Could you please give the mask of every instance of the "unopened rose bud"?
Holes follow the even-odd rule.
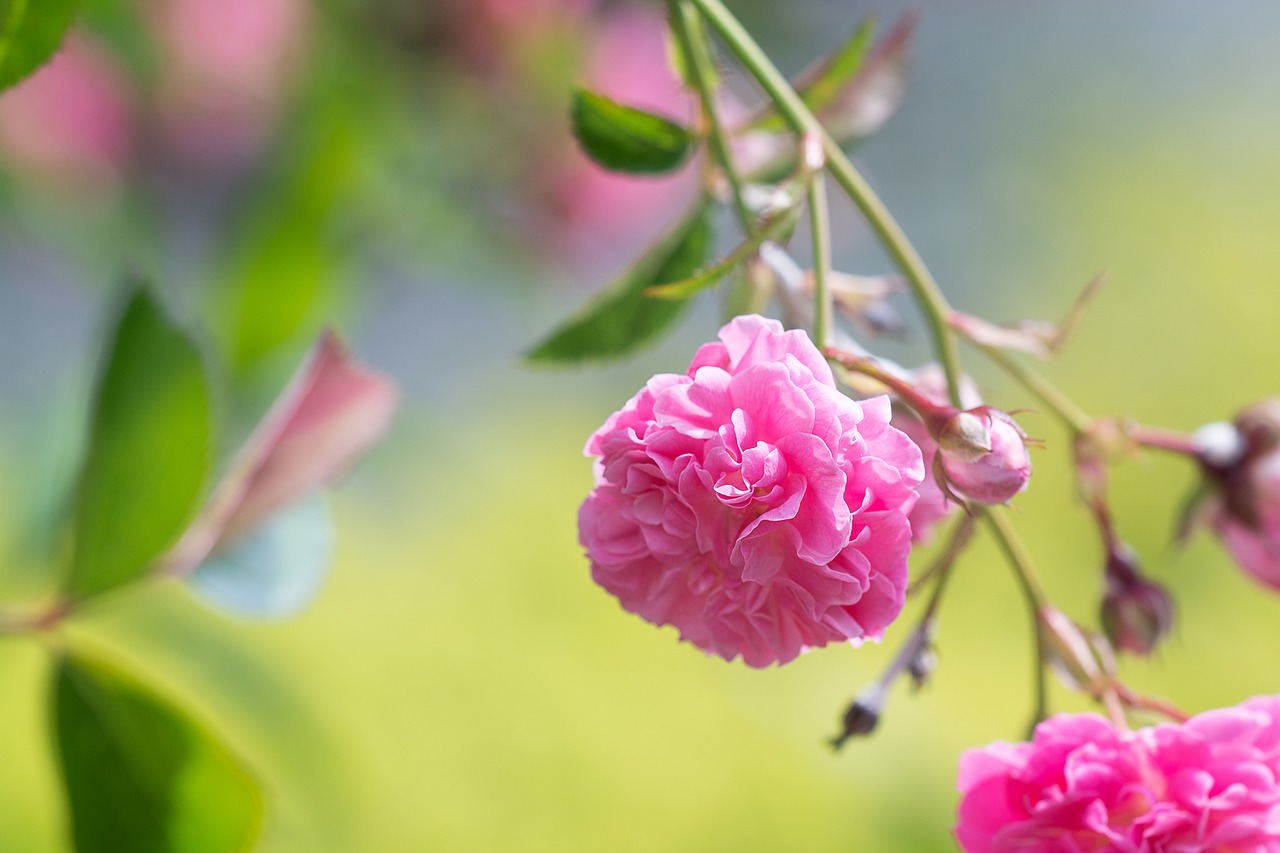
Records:
[[[1008,414],[988,406],[981,406],[952,416],[939,430],[938,439],[943,469],[953,487],[963,496],[979,503],[994,504],[1006,503],[1026,488],[1031,470],[1031,464],[1025,441],[1025,433]]]
[[[1106,591],[1101,607],[1101,622],[1105,635],[1117,649],[1145,657],[1169,634],[1173,623],[1173,609],[1171,599],[1162,585],[1135,574],[1126,578],[1116,574],[1109,574]]]
[[[884,687],[878,683],[870,686],[857,696],[847,709],[843,717],[841,733],[831,740],[832,747],[839,750],[849,738],[869,735],[878,724],[884,701]]]
[[[1205,437],[1205,427],[1195,433],[1202,467],[1215,492],[1209,518],[1214,528],[1236,560],[1244,569],[1264,584],[1280,589],[1280,399],[1268,399],[1251,405],[1238,415],[1233,425],[1239,444],[1238,452],[1232,455],[1214,454],[1212,445]]]

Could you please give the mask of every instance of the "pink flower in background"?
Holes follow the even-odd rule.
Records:
[[[111,56],[85,36],[72,33],[51,61],[0,99],[0,155],[16,166],[68,184],[98,185],[117,179],[130,154],[129,108],[126,81]]]
[[[855,402],[837,391],[829,366],[802,331],[784,332],[777,321],[750,316],[735,319],[720,331],[721,342],[703,345],[684,375],[658,374],[587,441],[586,452],[599,457],[594,466],[596,485],[579,511],[579,534],[597,582],[619,599],[623,607],[654,623],[675,625],[685,640],[729,660],[739,656],[752,667],[790,661],[807,648],[841,640],[877,640],[903,607],[911,531],[907,519],[923,474],[919,449],[889,423],[890,407],[886,396]]]
[[[944,494],[933,474],[933,467],[938,448],[926,425],[904,404],[894,403],[892,423],[921,448],[925,473],[924,479],[919,488],[919,498],[910,514],[913,541],[926,542],[931,540],[937,524],[957,510],[959,505]],[[940,365],[932,362],[911,372],[910,381],[925,398],[938,405],[948,404],[948,394],[945,375]],[[961,403],[967,407],[979,406],[981,398],[972,382],[966,376],[961,383]]]
[[[546,22],[565,19],[577,19],[589,13],[594,5],[594,0],[472,0],[472,10],[478,7],[491,23],[517,31],[542,24]]]
[[[1149,853],[1160,851],[1187,853],[1280,853],[1280,696],[1253,698],[1235,707],[1205,712],[1181,724],[1163,724],[1133,732],[1118,731],[1112,723],[1095,714],[1058,715],[1037,726],[1032,743],[997,743],[967,752],[961,757],[958,786],[962,796],[955,834],[965,853],[1003,853],[1010,851]]]
[[[636,235],[637,223],[652,223],[661,227],[689,203],[696,192],[696,174],[687,168],[671,176],[635,177],[611,173],[593,164],[575,147],[554,180],[554,197],[566,220],[563,228],[565,239],[584,240],[586,249],[599,242],[615,245],[624,242],[643,242],[644,234]],[[596,32],[589,34],[589,51],[583,76],[587,87],[620,102],[685,122],[691,118],[691,101],[667,62],[664,19],[656,8],[626,7],[606,12],[598,19]]]
[[[259,149],[271,128],[283,94],[305,43],[308,20],[308,3],[303,0],[158,0],[151,4],[149,20],[165,60],[161,101],[162,125],[172,145],[196,160],[208,162],[236,161]]]

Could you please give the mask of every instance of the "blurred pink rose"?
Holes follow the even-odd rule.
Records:
[[[1233,851],[1280,853],[1280,697],[1259,697],[1230,708],[1205,712],[1182,724],[1163,724],[1133,732],[1120,732],[1108,720],[1094,714],[1058,715],[1037,726],[1032,743],[997,743],[967,752],[961,757],[958,785],[962,797],[955,834],[965,853],[1012,853],[1018,851],[1124,853],[1226,853]]]
[[[0,154],[16,166],[68,184],[96,185],[117,179],[130,154],[129,110],[126,81],[111,56],[83,34],[71,34],[52,60],[28,79],[0,97]]]
[[[149,20],[165,61],[160,105],[162,125],[170,141],[182,152],[202,161],[235,161],[258,149],[272,126],[283,92],[297,63],[307,34],[308,4],[305,0],[156,0],[150,6]]]
[[[593,164],[575,147],[554,178],[553,196],[564,217],[564,239],[581,241],[587,249],[600,242],[611,244],[643,243],[691,201],[697,189],[695,170],[687,167],[672,176],[634,177],[608,172]],[[667,57],[665,21],[657,8],[625,7],[605,13],[598,21],[598,29],[589,35],[589,52],[584,71],[585,86],[618,101],[684,122],[692,117],[692,101],[670,69]]]
[[[735,319],[720,331],[721,342],[703,345],[684,375],[657,375],[589,439],[585,452],[595,455],[596,486],[579,511],[580,539],[592,563],[593,577],[629,610],[654,623],[675,625],[685,640],[729,660],[739,656],[752,667],[790,661],[807,648],[841,640],[877,640],[903,607],[911,533],[907,519],[923,474],[919,449],[889,424],[890,406],[886,396],[855,402],[837,391],[829,366],[804,333],[754,315]]]

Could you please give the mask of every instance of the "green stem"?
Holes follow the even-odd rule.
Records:
[[[1053,414],[1060,419],[1074,435],[1082,435],[1088,433],[1092,419],[1042,374],[1014,359],[1002,349],[970,340],[984,354],[1044,403]]]
[[[830,223],[826,191],[823,172],[819,171],[810,178],[808,189],[808,203],[812,241],[814,282],[815,288],[814,343],[820,350],[831,342],[832,330],[832,300],[828,280],[831,258]]]
[[[905,277],[925,317],[937,356],[945,372],[952,404],[960,409],[960,360],[955,337],[947,322],[950,306],[921,258],[881,200],[786,79],[721,0],[687,0],[698,9],[769,96],[781,114],[799,135],[816,134],[821,140],[828,170],[863,214],[884,249]]]
[[[755,218],[744,200],[743,181],[734,166],[726,132],[715,108],[715,94],[712,81],[714,77],[713,65],[703,32],[701,18],[687,0],[668,0],[672,32],[698,94],[708,145],[713,161],[723,174],[730,187],[732,202],[740,224],[745,234],[750,235],[755,229]]]
[[[1005,556],[1014,573],[1032,616],[1034,634],[1036,642],[1036,653],[1034,661],[1034,707],[1031,730],[1047,716],[1047,688],[1045,676],[1046,643],[1041,618],[1041,610],[1049,603],[1029,555],[1002,507],[986,507],[982,512],[988,526]]]
[[[965,514],[955,526],[945,549],[937,556],[932,565],[909,585],[906,594],[909,598],[936,576],[939,578],[925,611],[924,618],[932,618],[945,580],[956,560],[967,545],[975,529],[976,521],[974,516]]]

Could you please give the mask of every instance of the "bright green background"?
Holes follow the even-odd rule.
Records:
[[[266,781],[270,808],[264,851],[830,851],[949,850],[955,761],[964,747],[1020,735],[1030,708],[1028,622],[1006,568],[983,537],[961,563],[942,613],[938,674],[921,694],[895,693],[877,735],[834,756],[824,745],[846,700],[885,665],[901,628],[880,648],[820,650],[781,669],[758,671],[708,658],[624,612],[591,582],[576,542],[575,510],[591,483],[582,441],[652,371],[678,369],[717,326],[710,302],[683,322],[680,334],[626,365],[578,372],[525,371],[516,357],[589,292],[591,284],[494,248],[498,221],[465,224],[426,203],[414,223],[439,229],[422,253],[333,300],[359,351],[401,381],[407,402],[391,439],[336,495],[339,561],[317,605],[298,619],[277,625],[230,621],[173,587],[124,593],[75,626],[75,634],[148,675],[223,732]],[[1273,15],[1243,3],[1196,11],[1151,2],[1074,8],[989,2],[968,13],[926,4],[909,103],[859,157],[958,303],[997,320],[1060,314],[1083,283],[1104,266],[1111,277],[1072,346],[1048,372],[1086,408],[1183,429],[1230,416],[1241,403],[1280,390],[1275,339],[1280,261],[1280,115],[1274,103]],[[1194,711],[1280,690],[1280,599],[1243,578],[1208,536],[1179,551],[1166,544],[1192,472],[1178,461],[1151,455],[1124,464],[1113,483],[1117,523],[1180,604],[1175,635],[1153,662],[1125,666],[1133,684]],[[6,587],[22,592],[39,586],[16,523],[57,498],[56,478],[73,455],[91,369],[68,361],[43,393],[9,382],[0,460]],[[49,667],[35,642],[0,641],[0,851],[56,851],[63,845],[40,692]],[[1069,614],[1091,621],[1100,589],[1100,553],[1084,512],[1072,503],[1062,435],[1046,415],[1031,411],[1020,422],[1049,448],[1035,455],[1036,475],[1014,512],[1054,597]],[[792,21],[766,20],[759,2],[744,9],[795,66],[831,41],[848,13],[805,3]],[[65,298],[75,307],[44,350],[7,351],[6,374],[33,369],[58,346],[85,349],[96,284]],[[845,267],[870,272],[885,269],[850,216],[837,219]],[[0,288],[6,330],[42,310],[13,277]],[[981,368],[992,402],[1012,408],[1034,405]],[[45,236],[87,254],[107,228]],[[428,196],[441,165],[432,160],[419,174]],[[461,142],[428,136],[423,148],[455,150]],[[319,174],[348,162],[330,151]],[[1057,691],[1056,708],[1086,707]]]

